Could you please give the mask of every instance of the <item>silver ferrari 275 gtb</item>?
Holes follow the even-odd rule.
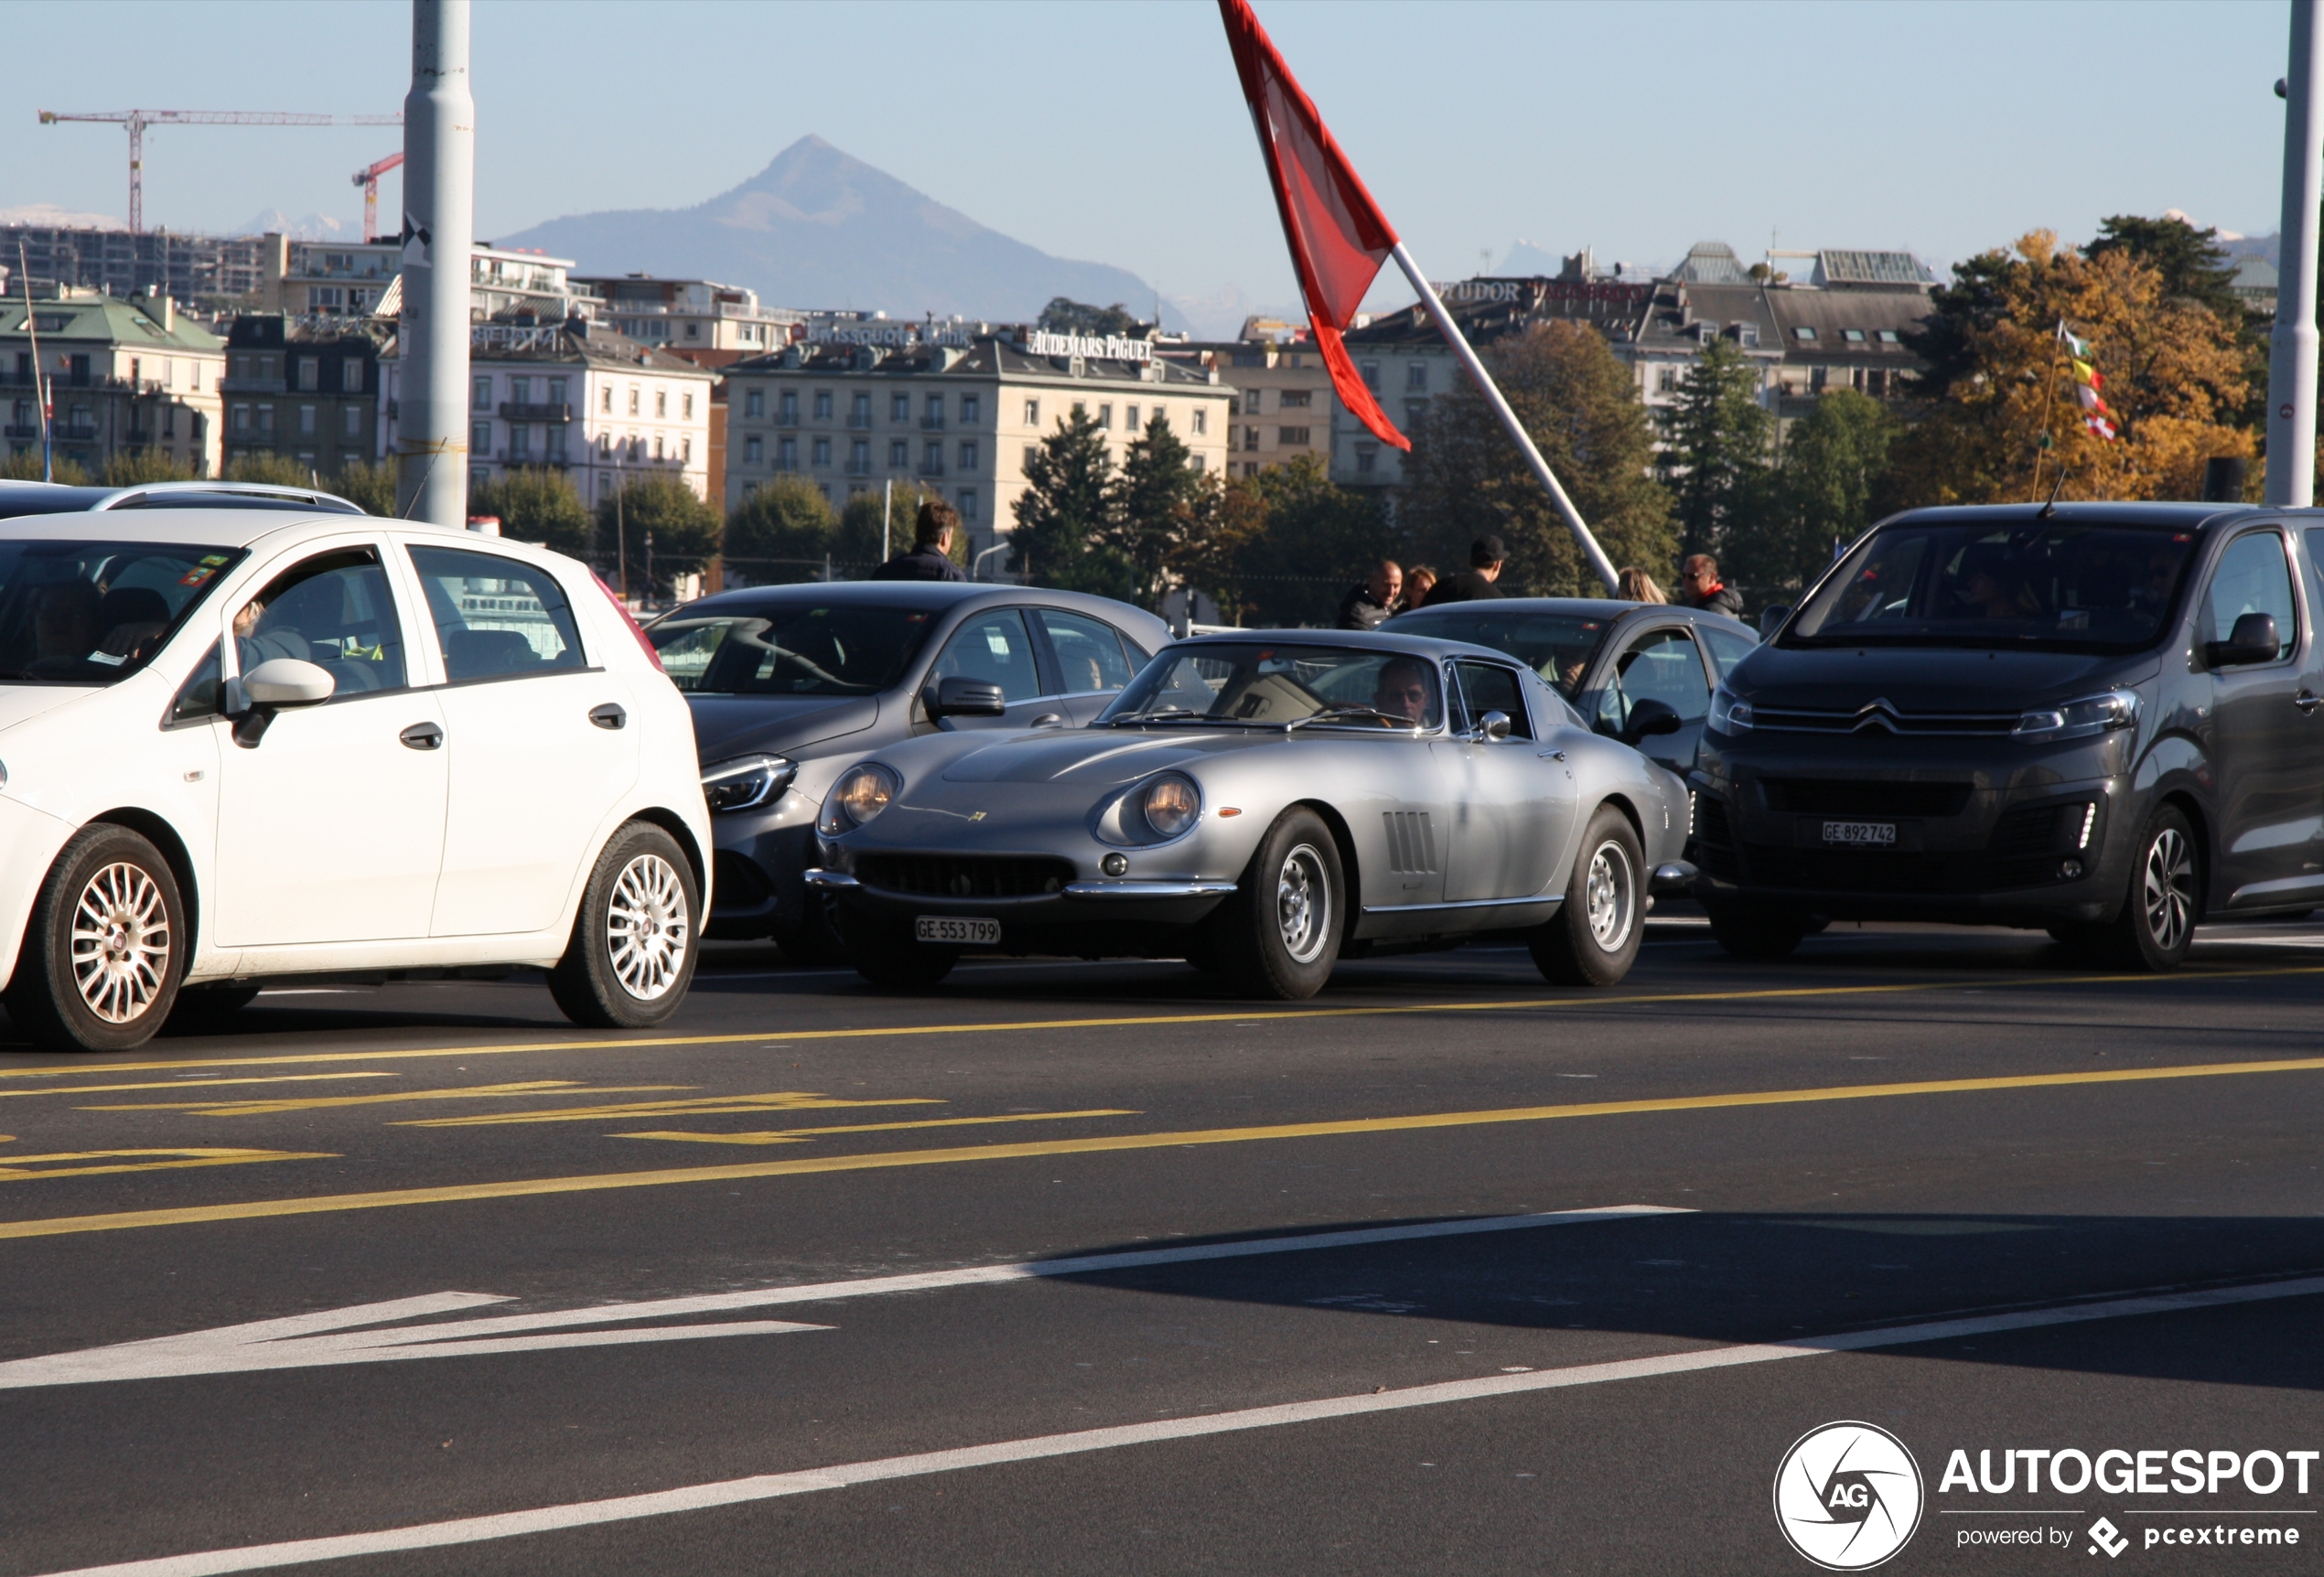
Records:
[[[823,804],[812,885],[825,894],[852,963],[876,985],[909,991],[934,986],[966,949],[1020,954],[1181,958],[1257,995],[1300,1000],[1320,990],[1339,959],[1453,946],[1481,931],[1522,932],[1542,973],[1557,983],[1602,986],[1621,980],[1636,956],[1652,891],[1684,888],[1689,796],[1681,779],[1622,741],[1593,733],[1540,676],[1504,654],[1457,642],[1407,636],[1293,630],[1224,634],[1178,642],[1162,650],[1088,727],[932,732],[880,750],[837,778]],[[925,697],[931,716],[991,715],[1003,709],[999,687],[953,677]],[[1665,726],[1642,710],[1634,731]]]

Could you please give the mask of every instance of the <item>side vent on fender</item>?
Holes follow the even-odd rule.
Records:
[[[1432,874],[1438,870],[1430,812],[1383,812],[1392,871],[1397,874]]]

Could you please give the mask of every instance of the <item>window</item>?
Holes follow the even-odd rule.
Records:
[[[245,674],[268,659],[289,658],[314,662],[331,673],[337,684],[330,703],[352,701],[374,692],[403,689],[407,681],[398,622],[384,571],[372,549],[336,550],[304,561],[278,577],[235,615],[232,625],[239,672]]]
[[[797,439],[786,436],[780,439],[778,446],[778,467],[784,470],[796,470],[798,464],[798,453]]]
[[[997,684],[1009,703],[1036,698],[1041,693],[1028,634],[1019,611],[1004,608],[983,616],[966,624],[953,636],[930,672],[931,684],[951,676]]]
[[[1491,663],[1463,660],[1455,662],[1456,697],[1459,711],[1455,720],[1455,729],[1465,732],[1479,729],[1486,713],[1499,711],[1510,719],[1509,738],[1528,739],[1533,737],[1517,671]]]
[[[1189,456],[1189,469],[1200,474],[1207,469],[1207,457],[1199,452]]]
[[[1243,433],[1243,447],[1247,452],[1257,452],[1260,447],[1260,429],[1254,426],[1246,426]]]
[[[1360,369],[1363,382],[1369,388],[1376,392],[1380,389],[1379,364],[1375,362],[1366,362],[1361,364]]]
[[[960,398],[960,420],[964,424],[974,424],[981,420],[981,397],[975,393],[963,393]]]
[[[749,418],[762,418],[765,413],[764,388],[752,388],[747,392],[745,399],[745,415]]]
[[[834,392],[825,389],[814,392],[813,414],[817,420],[830,420],[834,413]]]
[[[1077,694],[1115,691],[1127,684],[1132,675],[1117,630],[1098,619],[1046,607],[1037,611],[1062,674],[1062,693]]]
[[[551,424],[545,430],[546,460],[555,464],[563,464],[566,457],[566,429],[562,424]]]
[[[798,402],[796,391],[785,390],[780,392],[778,420],[781,424],[793,425],[798,422]]]
[[[471,433],[471,453],[477,459],[490,459],[492,446],[492,426],[489,421],[473,424]]]
[[[213,643],[174,698],[168,715],[169,724],[219,716],[221,678],[221,648]]]
[[[870,468],[870,447],[868,439],[858,438],[851,441],[850,455],[848,467],[851,472],[859,475],[867,474]]]
[[[1033,445],[1026,445],[1022,453],[1021,470],[1029,473],[1034,467],[1038,452],[1037,447]]]
[[[532,379],[527,376],[512,376],[509,381],[511,402],[520,405],[530,403],[532,397]]]
[[[890,441],[888,455],[888,464],[891,468],[899,469],[907,467],[909,463],[908,440],[899,438]]]
[[[251,405],[238,403],[231,407],[231,430],[237,435],[247,434],[252,429]]]
[[[922,470],[930,474],[941,474],[943,460],[943,446],[941,440],[931,440],[925,445],[922,461]]]
[[[1207,410],[1199,406],[1193,410],[1191,416],[1191,430],[1193,434],[1201,434],[1207,433]]]
[[[964,524],[973,524],[978,520],[978,495],[974,490],[962,489],[956,496],[957,510]]]
[[[1726,629],[1705,625],[1698,628],[1698,632],[1706,643],[1720,680],[1724,681],[1736,666],[1757,647],[1757,642],[1748,637]]]
[[[317,406],[305,403],[298,408],[298,431],[302,436],[311,436],[317,433],[318,410]]]
[[[1110,430],[1113,425],[1113,407],[1110,402],[1099,403],[1097,409],[1096,424],[1100,429]]]
[[[1040,402],[1037,399],[1028,398],[1024,402],[1024,420],[1027,424],[1038,427],[1040,423]]]
[[[342,360],[340,369],[341,374],[340,384],[342,393],[361,393],[364,388],[364,364],[360,359],[350,355]]]
[[[663,459],[665,455],[664,435],[658,432],[653,434],[651,441],[651,448],[652,457],[658,461]]]
[[[1378,445],[1371,443],[1359,443],[1354,447],[1356,471],[1360,475],[1371,475],[1374,470],[1377,456]]]
[[[352,441],[361,435],[361,408],[354,405],[343,406],[343,438]],[[165,435],[168,434],[170,427],[166,412],[165,427]]]
[[[1843,340],[1849,343],[1864,343],[1867,338],[1864,330],[1857,328],[1843,328],[1842,333]]]
[[[259,431],[262,435],[271,437],[274,429],[275,408],[270,404],[258,407],[257,412]],[[79,427],[86,423],[87,410],[86,406],[75,406],[73,426]]]
[[[518,424],[511,426],[508,457],[511,462],[521,464],[530,459],[530,436],[532,429],[529,424]]]
[[[1814,342],[1817,338],[1817,330],[1812,326],[1802,325],[1794,327],[1793,333],[1796,339],[1802,342]]]
[[[628,387],[628,398],[627,413],[635,416],[640,414],[640,404],[641,392],[639,386],[632,384]]]
[[[1709,691],[1696,647],[1685,630],[1668,628],[1641,635],[1617,660],[1616,670],[1600,696],[1595,719],[1600,726],[1618,734],[1629,724],[1630,713],[1640,700],[1656,699],[1671,706],[1684,724],[1699,722],[1708,713]]]
[[[562,587],[549,572],[517,560],[462,550],[414,546],[409,550],[436,632],[447,680],[454,683],[511,678],[582,667],[582,654],[574,616]]]
[[[490,375],[480,375],[473,378],[473,390],[472,407],[478,411],[489,410],[492,402],[492,381]]]
[[[1130,404],[1125,407],[1124,429],[1134,433],[1142,431],[1140,420],[1140,407],[1135,404]]]
[[[1875,337],[1879,343],[1893,345],[1900,343],[1899,332],[1894,329],[1884,328],[1877,331]]]
[[[2239,617],[2252,612],[2272,616],[2278,636],[2277,660],[2288,655],[2297,641],[2298,627],[2283,541],[2274,531],[2257,531],[2234,540],[2222,555],[2207,596],[2203,640],[2219,641],[2228,639]]]
[[[926,396],[924,403],[924,416],[926,424],[931,426],[941,426],[945,419],[945,405],[943,394],[931,392]]]
[[[1426,390],[1428,386],[1428,365],[1424,361],[1415,361],[1408,364],[1407,370],[1406,387],[1408,391]]]
[[[812,448],[812,465],[818,467],[826,467],[832,464],[832,448],[831,440],[826,437],[818,437],[813,440]]]
[[[177,422],[178,407],[174,402],[163,405],[161,414],[161,433],[164,437],[175,437],[177,431]],[[28,411],[19,418],[19,424],[29,424],[30,419]],[[356,407],[348,407],[350,417],[356,414]],[[18,402],[20,408],[26,407],[27,402]]]
[[[872,419],[872,399],[868,392],[857,392],[853,395],[851,402],[850,424],[855,426],[868,426]]]
[[[1262,410],[1264,391],[1255,389],[1237,396],[1231,397],[1229,403],[1229,415],[1234,415],[1245,413],[1255,414]]]
[[[1297,427],[1286,426],[1278,429],[1278,445],[1305,446],[1310,443],[1310,429],[1303,426]]]
[[[965,471],[974,469],[978,464],[978,445],[974,441],[962,441],[958,446],[958,462],[961,468]]]
[[[910,396],[903,392],[891,394],[890,406],[890,420],[898,423],[909,422],[910,416]]]
[[[567,402],[568,380],[561,377],[553,377],[546,380],[547,392],[547,401],[550,404],[562,407]]]
[[[609,384],[601,388],[601,413],[608,415],[613,413],[613,391]]]
[[[1311,404],[1312,392],[1308,391],[1286,389],[1277,392],[1279,409],[1306,408]]]

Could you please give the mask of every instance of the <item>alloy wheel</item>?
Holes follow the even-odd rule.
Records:
[[[608,953],[615,977],[627,993],[640,1001],[656,1001],[672,989],[680,978],[688,951],[688,918],[684,889],[673,866],[657,854],[641,854],[629,861],[615,882],[608,900],[606,924]]]
[[[2193,865],[2187,840],[2176,827],[2165,826],[2148,844],[2142,876],[2141,904],[2147,933],[2157,949],[2165,953],[2174,952],[2182,944],[2190,928],[2194,896]]]
[[[172,937],[167,907],[159,886],[145,870],[125,861],[102,866],[87,882],[74,907],[70,935],[70,965],[77,988],[88,1010],[105,1023],[125,1025],[150,1011],[159,995],[169,967]]]
[[[1627,942],[1635,921],[1635,874],[1626,850],[1616,841],[1609,838],[1592,854],[1586,879],[1587,918],[1593,939],[1601,949],[1609,953],[1619,952]]]
[[[1280,867],[1277,880],[1276,908],[1281,941],[1294,962],[1306,964],[1321,954],[1330,935],[1331,917],[1328,871],[1320,853],[1312,844],[1301,843],[1287,853]]]

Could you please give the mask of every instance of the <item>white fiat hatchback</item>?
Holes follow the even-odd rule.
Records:
[[[221,1018],[277,977],[541,966],[565,1014],[589,1026],[643,1026],[666,1019],[686,993],[695,959],[712,843],[687,706],[626,614],[585,565],[559,554],[457,531],[360,517],[213,508],[26,517],[0,521],[0,981],[16,1033],[53,1050],[116,1050],[140,1044],[169,1019]]]

